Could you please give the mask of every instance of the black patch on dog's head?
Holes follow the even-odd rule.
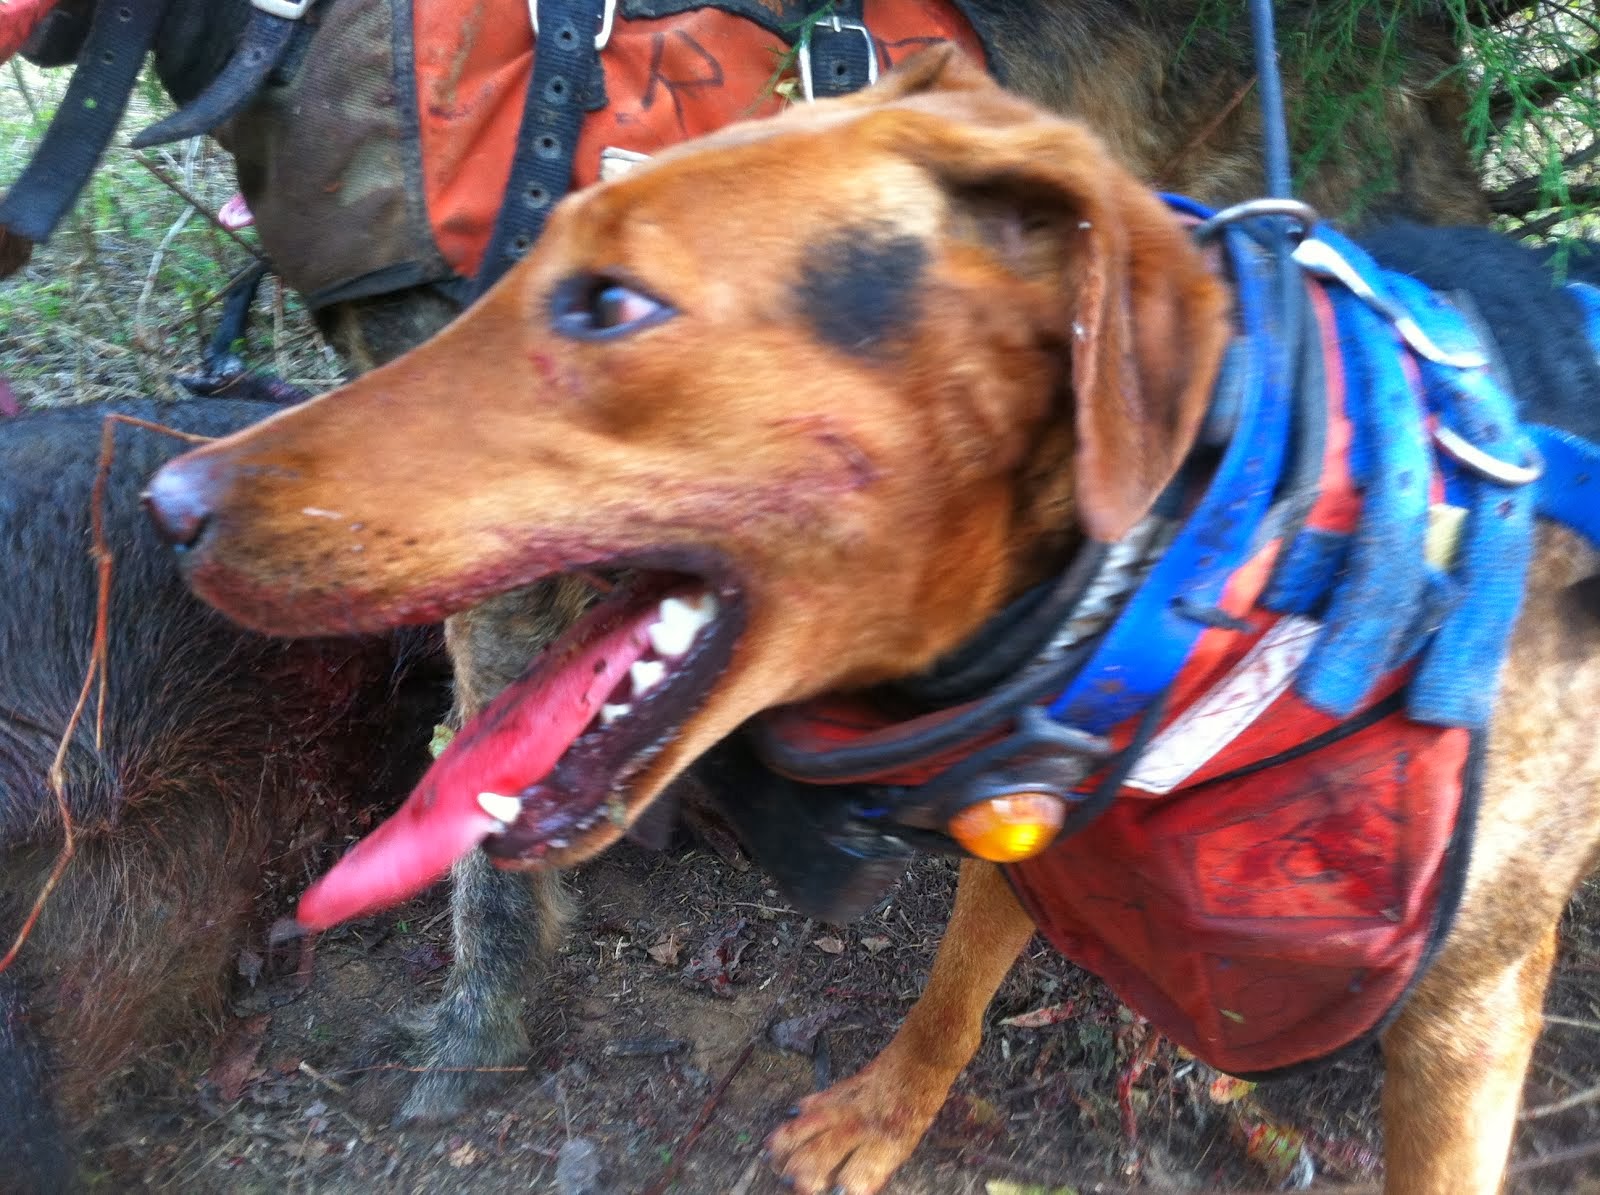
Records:
[[[822,341],[855,357],[875,358],[909,330],[919,315],[921,284],[929,256],[923,241],[880,226],[860,226],[842,230],[838,236],[816,247],[805,260],[796,292],[802,313]]]

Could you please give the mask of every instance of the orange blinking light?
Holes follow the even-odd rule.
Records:
[[[1037,855],[1052,842],[1065,820],[1065,804],[1054,794],[1035,791],[1021,791],[977,802],[960,811],[948,822],[947,831],[963,848],[976,857],[998,863],[1014,862]]]

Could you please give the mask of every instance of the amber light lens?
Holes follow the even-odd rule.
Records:
[[[964,809],[950,820],[947,827],[949,834],[975,857],[998,863],[1016,862],[1036,855],[1051,843],[1064,822],[1066,806],[1057,796],[1041,792],[1021,792],[976,803]]]

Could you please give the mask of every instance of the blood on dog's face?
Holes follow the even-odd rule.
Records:
[[[1226,335],[1223,295],[1177,223],[1082,130],[1012,98],[947,52],[917,58],[875,90],[692,142],[625,178],[579,194],[558,209],[534,253],[456,323],[411,354],[341,390],[183,459],[153,480],[150,502],[186,552],[188,578],[200,594],[243,622],[281,634],[329,633],[435,619],[541,577],[600,569],[622,583],[461,734],[402,812],[348,861],[352,886],[307,919],[321,923],[403,895],[481,841],[503,856],[559,866],[611,842],[675,773],[750,716],[770,706],[917,672],[960,641],[1079,534],[1115,538],[1146,512],[1193,436]]]

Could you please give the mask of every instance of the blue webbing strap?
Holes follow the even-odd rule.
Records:
[[[1050,707],[1052,717],[1093,733],[1102,733],[1144,710],[1176,677],[1205,628],[1173,606],[1178,598],[1203,606],[1215,606],[1229,578],[1249,557],[1255,531],[1271,502],[1282,472],[1291,406],[1285,387],[1288,372],[1270,301],[1273,264],[1242,231],[1230,227],[1223,234],[1236,284],[1239,321],[1251,351],[1237,359],[1249,373],[1240,395],[1237,429],[1198,505],[1083,669]]]
[[[1600,446],[1565,430],[1541,424],[1532,424],[1526,429],[1545,461],[1545,472],[1537,485],[1537,509],[1541,516],[1561,523],[1583,534],[1596,548],[1600,548]],[[1596,357],[1600,362],[1600,289],[1588,283],[1572,282],[1565,288],[1584,310],[1588,339]]]
[[[1462,594],[1425,647],[1407,695],[1408,714],[1428,724],[1477,728],[1487,726],[1532,554],[1535,491],[1531,485],[1511,486],[1467,472],[1442,455],[1441,467],[1456,475],[1452,488],[1468,511],[1450,575]],[[1458,368],[1414,356],[1424,390],[1440,422],[1489,455],[1515,465],[1530,461],[1533,452],[1517,419],[1514,401],[1490,367]],[[1393,273],[1386,278],[1392,294],[1437,344],[1449,351],[1477,346],[1478,339],[1462,314],[1419,281]]]
[[[1600,550],[1600,446],[1562,429],[1534,423],[1525,429],[1545,461],[1545,473],[1534,487],[1537,511],[1540,516],[1560,523],[1584,535],[1594,547]]]
[[[1341,720],[1354,714],[1395,657],[1426,588],[1425,557],[1430,460],[1422,410],[1395,348],[1397,336],[1389,322],[1342,286],[1327,287],[1341,344],[1345,348],[1346,410],[1352,428],[1351,477],[1362,493],[1361,519],[1352,535],[1325,613],[1324,626],[1296,680],[1296,690],[1308,703]],[[1355,265],[1361,260],[1338,244],[1341,253]],[[1329,240],[1318,228],[1318,239]]]

